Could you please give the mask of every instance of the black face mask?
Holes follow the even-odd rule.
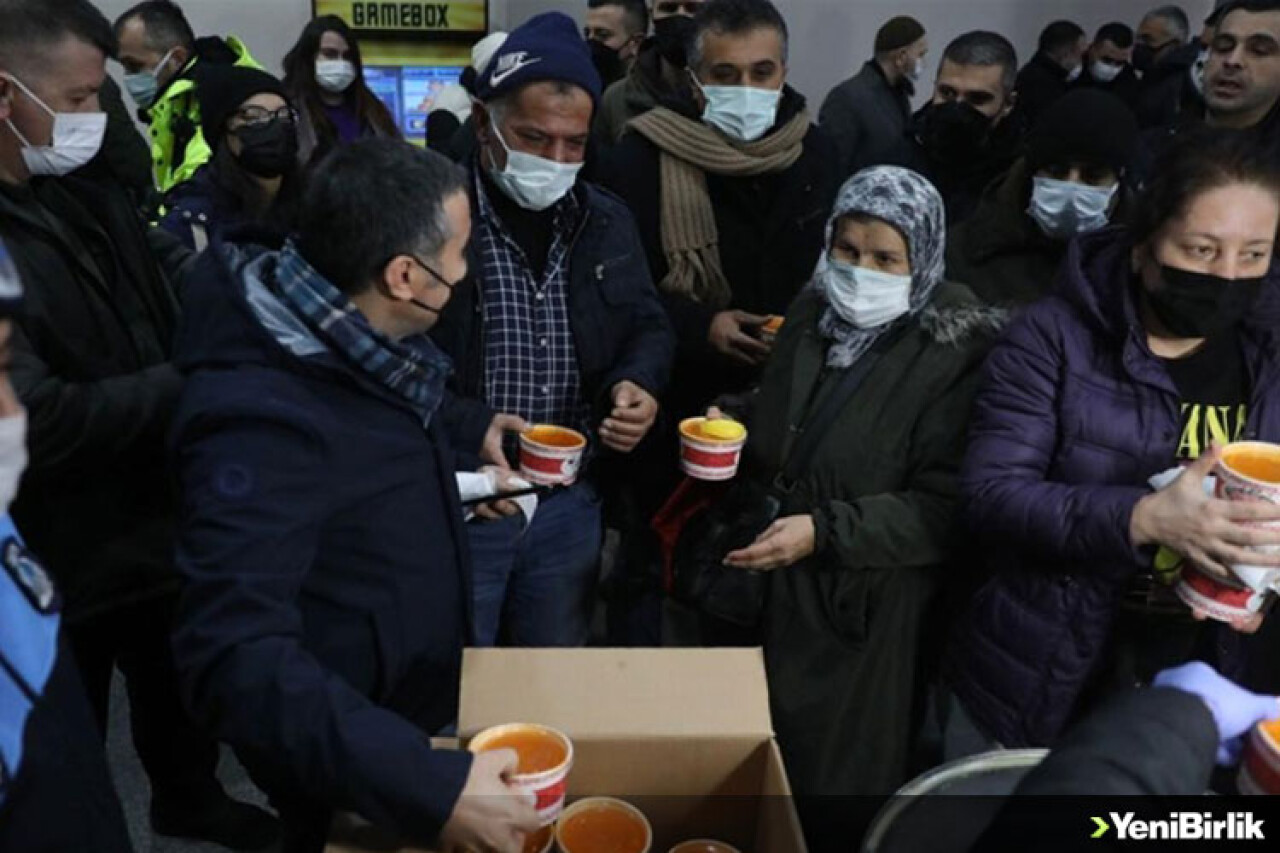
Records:
[[[1146,73],[1155,66],[1157,55],[1167,47],[1172,42],[1167,42],[1158,46],[1153,46],[1142,44],[1135,45],[1133,50],[1132,65],[1138,71]]]
[[[409,255],[419,266],[431,276],[436,279],[438,283],[444,286],[451,292],[455,290],[458,284],[449,282],[433,268],[425,263],[414,255]],[[443,313],[443,309],[437,309],[416,298],[411,298],[411,303],[422,310],[438,316]]]
[[[261,178],[277,178],[291,171],[295,167],[298,150],[296,127],[292,121],[280,118],[274,118],[265,122],[243,126],[234,132],[243,147],[236,159],[247,172]]]
[[[676,15],[654,21],[654,35],[659,53],[670,63],[683,69],[687,64],[686,46],[693,35],[694,27],[693,18],[682,15]]]
[[[1257,301],[1264,278],[1232,279],[1161,265],[1162,286],[1156,291],[1146,291],[1152,311],[1169,332],[1182,338],[1210,338],[1239,326]]]
[[[620,56],[620,51],[596,40],[590,40],[589,44],[592,55],[592,61],[600,77],[605,88],[624,77],[626,73],[625,64]]]
[[[980,156],[988,141],[992,127],[991,120],[975,108],[961,101],[951,101],[941,104],[928,106],[920,115],[917,137],[931,160],[942,165],[968,164]]]

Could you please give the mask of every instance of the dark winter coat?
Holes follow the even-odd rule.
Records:
[[[821,127],[836,148],[838,159],[837,175],[839,183],[866,167],[891,163],[901,147],[911,113],[909,86],[891,86],[881,66],[874,60],[867,62],[858,74],[833,88],[822,104],[819,121]]]
[[[765,645],[774,721],[796,792],[800,795],[889,794],[907,778],[909,749],[936,646],[926,634],[942,579],[941,567],[952,553],[958,489],[957,475],[981,362],[999,326],[1002,314],[983,307],[964,287],[942,284],[930,305],[886,351],[821,441],[806,475],[787,498],[780,515],[813,514],[816,532],[814,557],[772,573],[765,622]],[[789,313],[752,409],[745,465],[749,476],[769,484],[785,462],[816,387],[839,383],[843,371],[825,371],[826,342],[816,329],[827,302],[813,290],[798,299]]]
[[[1127,64],[1116,78],[1108,83],[1095,79],[1092,75],[1089,64],[1087,62],[1080,77],[1073,86],[1077,88],[1091,88],[1106,92],[1118,98],[1132,110],[1136,111],[1137,105],[1142,89],[1141,82],[1132,66]]]
[[[173,235],[190,249],[201,251],[208,245],[214,233],[225,234],[248,227],[269,228],[283,238],[293,229],[296,207],[292,200],[293,187],[282,185],[281,196],[277,204],[262,217],[261,223],[247,211],[243,202],[218,180],[215,164],[211,163],[200,168],[191,179],[175,187],[165,199],[166,211],[158,226]]]
[[[1135,111],[1141,128],[1161,127],[1172,123],[1185,112],[1202,110],[1204,105],[1203,97],[1196,89],[1190,77],[1191,69],[1200,56],[1202,46],[1197,39],[1177,48],[1162,56],[1150,70],[1144,73]]]
[[[1148,479],[1176,463],[1180,426],[1180,395],[1163,364],[1151,353],[1137,314],[1131,283],[1129,242],[1123,229],[1109,229],[1078,239],[1069,249],[1058,294],[1026,309],[991,353],[975,408],[962,482],[969,524],[980,539],[989,576],[961,618],[949,647],[947,678],[972,717],[992,737],[1008,747],[1051,745],[1076,710],[1081,693],[1099,666],[1127,584],[1138,572],[1151,570],[1155,549],[1133,547],[1129,525],[1135,504],[1150,491]],[[1256,322],[1241,328],[1241,343],[1252,389],[1245,438],[1280,440],[1280,367],[1272,323]],[[1273,317],[1280,282],[1271,279],[1254,314]]]
[[[1068,92],[1072,84],[1068,80],[1068,71],[1043,52],[1037,52],[1032,58],[1018,73],[1015,88],[1017,99],[1015,111],[1023,117],[1025,127],[1030,128],[1043,111]]]

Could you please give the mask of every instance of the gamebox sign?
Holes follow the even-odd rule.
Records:
[[[487,0],[313,0],[315,16],[332,14],[341,17],[359,34],[367,34],[407,38],[476,36],[481,37],[487,33]]]

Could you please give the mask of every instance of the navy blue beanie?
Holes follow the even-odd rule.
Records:
[[[548,12],[535,16],[511,32],[503,45],[493,57],[478,82],[476,95],[480,101],[487,102],[513,92],[530,83],[548,81],[557,81],[576,85],[588,92],[594,103],[598,103],[602,89],[601,79],[593,63],[590,49],[571,17],[559,12]]]

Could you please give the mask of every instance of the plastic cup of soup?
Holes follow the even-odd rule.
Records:
[[[681,469],[687,475],[699,480],[716,482],[729,480],[736,476],[742,452],[748,437],[747,429],[738,422],[727,419],[710,420],[699,417],[683,420],[679,426],[680,437]]]
[[[574,754],[572,742],[564,733],[552,728],[533,724],[509,724],[484,730],[473,738],[468,747],[469,751],[476,753],[506,749],[513,749],[518,757],[518,768],[509,781],[522,792],[532,794],[536,799],[536,808],[543,827],[551,826],[563,810],[567,791],[568,776],[573,763]]]
[[[526,837],[521,853],[550,853],[554,843],[554,826],[547,825]]]
[[[649,853],[652,843],[652,829],[646,817],[635,807],[621,800],[603,797],[581,799],[565,809],[556,826],[556,842],[560,853]]]
[[[1239,793],[1253,795],[1280,795],[1280,719],[1261,723],[1252,730],[1247,741],[1237,780]]]
[[[556,486],[571,485],[576,481],[587,442],[586,438],[575,430],[553,425],[537,425],[520,435],[520,469],[522,477],[535,485],[546,486]]]
[[[780,316],[774,315],[769,317],[765,323],[760,328],[759,337],[762,342],[772,345],[775,341],[784,323],[784,318]]]
[[[723,842],[707,839],[698,839],[684,842],[672,848],[668,853],[741,853],[736,848]]]
[[[1177,594],[1184,602],[1214,619],[1227,622],[1248,618],[1261,610],[1276,584],[1280,582],[1280,571],[1260,567],[1242,566],[1233,568],[1240,582],[1232,582],[1210,574],[1192,565],[1186,565],[1176,589]],[[1239,442],[1225,448],[1219,465],[1215,471],[1217,497],[1223,500],[1280,504],[1280,446],[1261,442]],[[1254,550],[1275,553],[1278,549],[1272,547],[1261,547]],[[1258,526],[1276,526],[1276,523],[1260,522]]]

